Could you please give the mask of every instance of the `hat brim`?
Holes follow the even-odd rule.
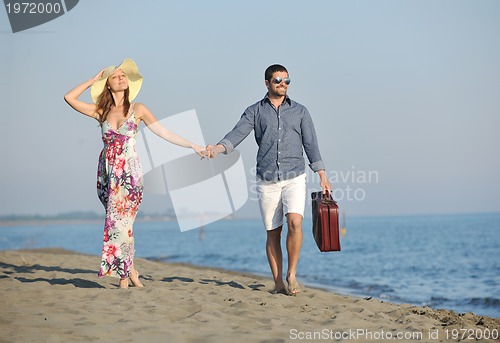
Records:
[[[105,69],[101,78],[94,83],[91,88],[91,96],[94,103],[97,103],[105,87],[108,77],[115,71],[119,69],[123,71],[128,79],[129,95],[129,100],[131,103],[133,99],[135,99],[139,92],[142,85],[142,81],[143,79],[139,72],[138,68],[135,62],[131,58],[127,58],[118,66],[111,66]]]

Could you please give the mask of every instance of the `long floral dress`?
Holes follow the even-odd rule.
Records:
[[[104,147],[99,157],[97,180],[97,186],[98,196],[106,210],[101,266],[98,275],[99,277],[108,276],[123,278],[129,277],[135,251],[134,246],[133,225],[143,195],[143,173],[135,146],[138,129],[132,104],[132,112],[124,123],[115,131],[106,120],[101,125],[102,137]]]

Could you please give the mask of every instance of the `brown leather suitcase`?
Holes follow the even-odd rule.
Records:
[[[323,194],[322,192],[311,192],[312,204],[312,209],[313,225],[312,229],[315,240],[319,250],[323,252],[334,251],[341,251],[340,243],[339,230],[338,205],[332,198],[330,193]]]

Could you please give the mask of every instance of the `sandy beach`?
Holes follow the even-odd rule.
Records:
[[[165,263],[141,259],[135,259],[145,288],[118,289],[118,279],[96,277],[100,257],[80,254],[60,249],[45,249],[41,250],[0,251],[0,318],[1,342],[265,342],[344,342],[395,341],[450,342],[475,340],[496,342],[500,329],[500,318],[490,318],[469,313],[461,314],[446,310],[438,310],[406,304],[391,304],[373,298],[367,299],[341,295],[307,286],[295,297],[271,293],[273,284],[272,279],[211,268]]]

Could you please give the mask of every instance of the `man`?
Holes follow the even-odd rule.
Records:
[[[281,65],[272,65],[265,70],[265,84],[268,90],[264,99],[247,108],[234,128],[216,146],[208,145],[207,148],[212,158],[221,153],[229,153],[248,136],[251,131],[255,130],[255,138],[259,147],[257,155],[257,189],[261,214],[267,231],[266,252],[274,280],[276,293],[295,295],[300,291],[296,276],[296,271],[302,243],[302,225],[306,195],[305,163],[303,155],[304,150],[310,163],[309,167],[320,175],[320,182],[323,192],[332,190],[326,175],[317,142],[314,126],[308,110],[302,105],[290,99],[287,94],[290,81],[287,69]],[[285,214],[288,228],[286,245],[288,255],[287,288],[283,282],[282,265],[281,234]]]

